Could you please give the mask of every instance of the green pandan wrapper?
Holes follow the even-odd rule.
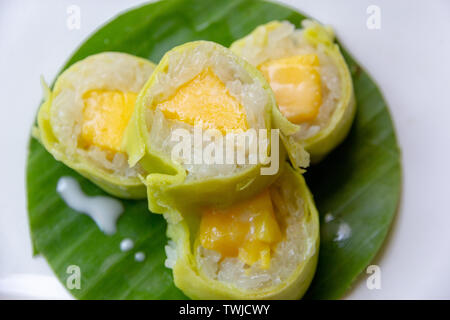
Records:
[[[117,151],[107,150],[95,145],[86,146],[81,140],[81,129],[85,104],[84,95],[93,90],[106,90],[117,93],[132,92],[136,95],[145,83],[155,68],[154,64],[147,60],[124,53],[106,52],[88,57],[76,63],[62,73],[57,79],[52,90],[44,84],[45,96],[45,102],[41,105],[38,115],[38,127],[33,131],[34,135],[54,157],[87,178],[107,192],[115,196],[123,198],[137,199],[146,197],[146,188],[138,175],[146,173],[139,167],[129,168],[126,154],[121,150]]]
[[[349,131],[355,115],[355,101],[351,76],[347,65],[338,46],[334,41],[334,34],[331,28],[323,26],[316,22],[305,20],[302,29],[295,30],[295,26],[288,22],[274,21],[258,27],[251,33],[245,37],[233,43],[230,48],[234,52],[244,58],[252,64],[259,67],[268,60],[286,58],[298,55],[314,53],[318,55],[321,69],[322,88],[327,87],[328,96],[323,98],[318,116],[312,121],[293,124],[297,129],[287,137],[288,142],[294,144],[300,142],[310,154],[312,163],[319,161],[344,140]],[[328,80],[331,79],[336,80],[339,85],[334,84]]]
[[[292,125],[283,118],[279,112],[272,92],[264,78],[258,70],[234,54],[228,49],[215,43],[206,41],[195,41],[176,47],[165,54],[139,95],[133,115],[128,127],[125,142],[125,147],[129,157],[129,163],[132,167],[138,163],[149,173],[145,179],[148,190],[149,209],[160,214],[166,212],[171,208],[177,208],[203,205],[230,204],[238,200],[252,195],[265,188],[275,180],[278,174],[275,170],[269,174],[261,174],[262,170],[267,170],[270,164],[263,165],[264,161],[258,161],[251,165],[246,157],[246,165],[231,168],[227,165],[216,164],[208,165],[204,163],[196,166],[181,158],[172,158],[172,152],[175,144],[171,140],[171,136],[175,130],[184,129],[193,137],[194,129],[198,122],[211,120],[200,117],[193,123],[168,117],[162,111],[160,106],[174,97],[180,90],[206,72],[212,71],[226,87],[227,91],[242,105],[248,124],[248,129],[267,129],[278,128],[283,140],[292,129]],[[294,145],[297,163],[302,166],[307,166],[309,159],[301,144]],[[279,157],[274,157],[274,162],[285,157],[284,147],[280,144],[277,137],[274,145],[279,151]],[[269,133],[267,149],[262,151],[266,157],[271,155]],[[192,150],[205,150],[205,145],[194,146]],[[214,113],[214,121],[223,115]],[[195,112],[201,108],[194,107]]]
[[[301,174],[290,166],[286,164],[282,173],[274,183],[269,188],[275,211],[276,217],[282,227],[284,237],[273,250],[269,268],[263,270],[257,265],[247,266],[237,258],[223,258],[212,251],[204,250],[198,239],[201,211],[192,209],[188,212],[177,212],[173,211],[167,214],[177,216],[167,220],[171,221],[178,219],[177,223],[169,222],[167,234],[170,239],[166,249],[167,259],[165,263],[167,267],[172,268],[175,284],[188,296],[193,299],[297,299],[301,298],[308,288],[315,273],[319,248],[319,226],[318,213],[311,194]]]

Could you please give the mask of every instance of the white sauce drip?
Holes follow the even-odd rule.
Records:
[[[120,246],[121,251],[125,252],[130,250],[133,249],[134,245],[134,243],[131,239],[127,238],[126,238],[121,241]]]
[[[334,220],[334,216],[330,213],[327,213],[324,218],[325,223],[328,223]]]
[[[145,260],[146,256],[145,257],[145,253],[141,252],[137,252],[135,255],[135,259],[137,262],[141,262]]]
[[[92,218],[102,232],[108,235],[113,235],[116,231],[116,222],[124,210],[122,203],[118,200],[107,196],[87,196],[82,190],[77,180],[72,177],[64,176],[59,179],[56,189],[57,191],[68,206],[74,210],[87,215]]]
[[[341,241],[348,239],[351,235],[352,231],[350,226],[345,222],[341,222],[339,225],[334,241],[340,242]]]

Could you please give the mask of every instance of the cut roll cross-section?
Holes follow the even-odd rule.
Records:
[[[46,98],[39,111],[38,118],[38,128],[36,136],[50,153],[57,159],[89,179],[106,191],[116,196],[124,198],[146,198],[146,189],[138,175],[146,173],[140,165],[129,167],[123,143],[124,134],[133,112],[137,95],[154,70],[154,64],[144,59],[122,53],[108,52],[91,56],[74,64],[61,74],[56,81],[53,90],[46,88]]]
[[[302,29],[296,29],[291,23],[274,21],[258,27],[250,34],[232,44],[230,49],[237,54],[244,58],[260,70],[269,83],[274,92],[281,113],[292,125],[296,125],[297,129],[288,136],[288,144],[302,143],[311,156],[311,162],[318,162],[340,143],[346,136],[351,126],[355,113],[355,103],[352,80],[348,68],[338,46],[334,41],[334,36],[331,28],[322,26],[316,22],[305,20]]]
[[[252,265],[259,261],[262,269],[266,269],[270,266],[271,247],[277,244],[281,238],[280,228],[275,216],[269,190],[265,190],[249,199],[242,201],[224,209],[210,208],[206,209],[202,212],[202,216],[199,233],[199,237],[201,244],[204,248],[213,250],[219,252],[222,257],[237,257],[248,265]]]
[[[138,96],[134,113],[127,129],[126,149],[131,167],[138,163],[149,173],[146,179],[150,211],[167,214],[168,208],[175,208],[208,204],[231,204],[239,199],[249,197],[259,192],[275,180],[278,174],[279,161],[285,157],[284,147],[278,143],[278,136],[272,139],[273,110],[278,110],[273,94],[261,73],[255,68],[222,46],[209,41],[196,41],[179,46],[167,52]],[[299,144],[298,150],[304,165],[309,161],[307,154]],[[275,170],[269,174],[261,174],[263,168]],[[285,132],[280,127],[281,135]]]
[[[236,203],[228,207],[207,207],[179,213],[185,218],[177,223],[169,223],[168,228],[169,243],[166,247],[167,259],[165,265],[173,269],[175,285],[192,299],[298,299],[302,297],[311,282],[316,268],[319,246],[319,227],[318,214],[312,196],[299,172],[286,164],[282,173],[272,185],[253,197]]]

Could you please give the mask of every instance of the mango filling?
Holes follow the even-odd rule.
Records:
[[[203,213],[199,231],[199,237],[201,245],[205,248],[219,252],[223,257],[237,257],[248,265],[252,265],[260,260],[261,268],[266,269],[270,267],[271,252],[277,243],[281,240],[282,236],[279,225],[276,219],[269,191],[265,191],[250,199],[234,205],[226,209],[206,209]]]
[[[181,86],[171,98],[157,105],[167,119],[177,120],[192,125],[201,124],[203,129],[218,129],[224,134],[230,131],[241,129],[245,131],[248,127],[245,110],[241,104],[234,97],[230,95],[225,85],[211,69],[206,69],[191,80]]]
[[[287,119],[294,123],[298,124],[304,122],[312,121],[317,117],[322,101],[320,70],[320,66],[318,56],[314,54],[306,54],[286,58],[269,60],[257,67],[261,71],[273,90],[280,110]]]
[[[83,118],[81,132],[81,143],[85,146],[95,145],[105,150],[115,152],[123,152],[122,147],[122,141],[123,135],[134,109],[134,105],[137,97],[137,93],[128,92],[101,90],[92,90],[87,92],[83,96],[84,105],[83,112]]]

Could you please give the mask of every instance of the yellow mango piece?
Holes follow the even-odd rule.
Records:
[[[299,124],[303,122],[313,121],[317,117],[322,101],[320,70],[320,66],[318,56],[314,54],[306,54],[286,58],[269,60],[257,67],[261,71],[273,90],[280,110],[287,119],[294,123]]]
[[[117,152],[122,152],[122,141],[123,135],[134,109],[134,105],[137,97],[137,93],[128,92],[101,90],[93,90],[86,92],[83,96],[84,104],[83,115],[83,119],[81,131],[81,137],[83,145],[94,145],[106,150]]]
[[[171,98],[155,106],[160,109],[167,119],[171,119],[181,121],[190,125],[201,124],[203,129],[217,129],[224,133],[238,129],[247,130],[248,127],[245,110],[235,98],[229,94],[228,90],[225,85],[211,69],[206,69],[191,80],[181,86]]]
[[[281,240],[282,236],[273,208],[272,202],[269,191],[266,190],[250,199],[239,203],[225,209],[206,209],[203,213],[200,225],[199,236],[200,242],[203,247],[220,252],[223,257],[238,257],[250,266],[260,260],[262,268],[268,268],[270,265],[270,248]]]
[[[239,248],[239,252],[238,257],[244,262],[249,265],[252,265],[258,261],[261,261],[261,265],[262,269],[268,269],[270,266],[270,260],[271,256],[270,251],[271,250],[270,245],[261,241],[256,240],[252,241],[247,241]]]

